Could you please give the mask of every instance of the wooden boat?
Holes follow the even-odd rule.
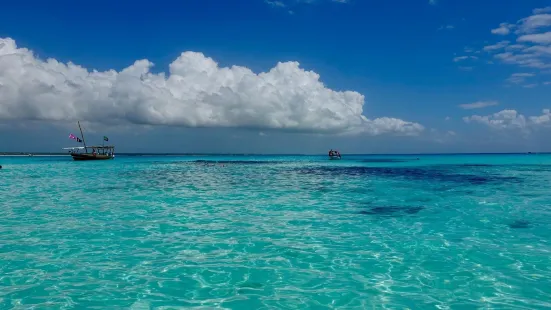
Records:
[[[91,148],[93,153],[87,153],[71,152],[71,155],[74,160],[105,160],[114,158],[114,146],[89,146],[84,149]]]
[[[88,160],[106,160],[115,158],[114,151],[115,147],[102,145],[103,146],[87,146],[85,141],[80,122],[78,123],[82,138],[81,141],[84,145],[83,147],[76,147],[64,148],[65,150],[69,150],[69,153],[75,161]],[[71,135],[74,138],[78,141],[79,139],[75,137]],[[92,152],[87,151],[91,148]],[[105,136],[103,140],[107,139]]]

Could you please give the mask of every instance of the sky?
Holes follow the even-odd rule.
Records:
[[[326,153],[331,147],[345,153],[393,153],[544,152],[551,150],[551,1],[398,0],[392,1],[358,0],[202,0],[138,2],[134,1],[10,1],[2,5],[0,24],[0,151],[53,152],[78,143],[68,138],[69,134],[79,134],[77,120],[83,125],[87,144],[101,143],[102,137],[107,135],[119,152],[278,153]]]

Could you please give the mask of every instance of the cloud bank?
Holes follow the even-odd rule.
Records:
[[[363,115],[364,95],[353,91],[335,91],[325,87],[317,73],[301,69],[298,62],[279,63],[267,72],[256,74],[246,67],[236,66],[221,68],[214,60],[196,52],[184,52],[169,65],[169,72],[156,74],[149,72],[153,64],[147,60],[139,60],[119,72],[112,70],[101,72],[87,69],[69,62],[65,64],[54,59],[40,60],[30,50],[17,47],[15,41],[9,38],[0,39],[0,120],[85,121],[107,124],[129,124],[195,127],[233,127],[336,134],[349,133],[414,135],[424,130],[423,125],[389,117],[369,119]]]

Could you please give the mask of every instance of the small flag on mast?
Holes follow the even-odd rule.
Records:
[[[104,136],[103,139],[105,141],[109,141],[108,138],[109,137]]]
[[[71,135],[70,133],[69,138],[75,140],[80,143],[82,143],[82,140],[74,135],[72,133]]]

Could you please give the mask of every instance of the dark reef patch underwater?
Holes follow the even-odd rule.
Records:
[[[339,167],[333,166],[319,166],[317,167],[302,167],[295,170],[299,173],[310,175],[317,175],[323,177],[355,177],[370,176],[388,178],[403,178],[411,180],[425,180],[439,182],[445,182],[474,185],[480,185],[490,183],[502,184],[503,183],[518,183],[522,181],[521,177],[505,176],[483,172],[477,174],[465,172],[465,173],[455,172],[459,169],[445,169],[441,167],[428,166],[422,167],[418,166],[414,167],[375,167],[353,166],[343,166]]]
[[[271,164],[279,164],[283,162],[279,161],[273,161],[251,160],[195,160],[194,163],[213,164],[223,164],[244,165],[252,165]]]
[[[373,158],[371,159],[367,159],[359,160],[359,162],[366,163],[398,163],[415,161],[419,160],[417,159],[405,159],[379,158]]]
[[[367,215],[386,216],[391,216],[389,217],[398,216],[409,215],[417,213],[426,208],[422,206],[376,206],[366,210],[360,211],[359,214]]]
[[[517,229],[522,229],[529,228],[532,226],[530,222],[525,220],[516,220],[514,221],[508,225],[510,228]]]

